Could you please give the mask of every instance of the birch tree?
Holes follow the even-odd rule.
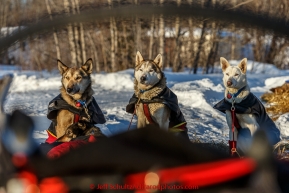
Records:
[[[74,38],[73,30],[72,25],[70,22],[67,26],[67,33],[69,34],[67,34],[69,45],[71,58],[71,62],[72,66],[76,66],[77,62],[76,57],[76,52]],[[68,0],[63,0],[65,13],[69,15],[70,13],[70,5]]]
[[[61,60],[61,56],[60,51],[58,38],[55,28],[53,28],[53,35],[55,46],[55,48],[57,56],[58,59]],[[53,19],[51,12],[51,8],[49,2],[49,0],[45,0],[45,2],[48,14],[49,14],[50,20],[54,20]]]

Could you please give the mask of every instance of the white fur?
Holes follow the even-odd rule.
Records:
[[[220,61],[223,73],[223,83],[225,87],[225,98],[228,102],[233,103],[233,99],[235,103],[240,103],[249,95],[250,91],[249,87],[247,83],[246,73],[247,69],[247,59],[245,58],[236,66],[231,66],[225,58],[221,57]],[[246,128],[250,130],[251,136],[255,133],[258,128],[259,130],[259,125],[256,120],[256,117],[252,114],[236,114],[236,118],[238,119],[241,128]],[[250,141],[242,139],[238,135],[237,129],[234,129],[234,138],[237,142],[237,149],[241,149],[244,152],[246,152],[250,146]],[[232,118],[231,111],[226,111],[226,118],[229,129],[229,139],[233,141],[232,124]],[[245,86],[245,89],[235,98],[228,98],[227,95],[229,93],[233,94]],[[231,82],[232,84],[228,86],[228,82]]]

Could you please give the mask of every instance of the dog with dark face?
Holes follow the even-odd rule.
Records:
[[[68,67],[58,59],[58,68],[62,77],[61,81],[62,85],[60,90],[60,94],[56,97],[49,103],[47,116],[52,122],[48,130],[49,138],[45,142],[51,142],[57,139],[62,142],[66,141],[71,138],[62,136],[68,136],[70,132],[67,132],[67,130],[71,125],[80,121],[84,122],[87,131],[84,133],[88,135],[92,133],[98,135],[102,134],[101,133],[100,129],[94,126],[94,124],[101,124],[105,123],[105,119],[103,114],[93,96],[92,83],[91,79],[92,67],[92,59],[88,59],[85,63],[78,68],[74,67]],[[60,139],[58,138],[63,137]]]

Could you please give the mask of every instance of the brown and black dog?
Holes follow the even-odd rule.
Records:
[[[105,119],[103,114],[98,105],[93,97],[94,92],[91,85],[92,83],[91,79],[92,67],[92,59],[88,59],[81,67],[77,68],[72,68],[67,66],[58,59],[58,68],[62,77],[61,81],[62,85],[60,90],[60,94],[49,103],[48,109],[48,113],[47,117],[52,120],[52,124],[50,126],[48,130],[51,134],[55,136],[58,140],[63,142],[68,141],[76,135],[71,135],[73,130],[66,131],[71,125],[80,121],[85,124],[85,130],[84,134],[87,135],[93,134],[99,136],[101,133],[100,129],[94,126],[94,124],[101,124],[105,123]],[[62,136],[66,135],[72,137],[62,137]],[[81,134],[84,129],[78,128],[82,130]],[[61,137],[63,138],[59,139]]]

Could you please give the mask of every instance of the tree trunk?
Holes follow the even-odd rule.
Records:
[[[149,44],[149,49],[148,47],[149,53],[149,58],[152,59],[153,55],[153,50],[154,36],[154,16],[152,16],[152,21],[150,27],[150,32],[151,34]]]
[[[117,28],[113,25],[115,25],[115,20],[112,16],[110,19],[110,27],[111,43],[111,51],[110,49],[111,53],[110,55],[111,57],[111,71],[113,72],[117,71],[116,63],[115,58],[115,53],[116,49],[115,44],[116,46],[115,41],[115,28]]]
[[[206,26],[207,24],[205,20],[203,23],[203,25],[201,35],[199,40],[198,49],[198,50],[195,57],[193,64],[193,73],[196,74],[198,69],[198,65],[199,59],[203,44],[205,41],[205,36]],[[190,74],[192,70],[191,68],[190,72]]]
[[[232,28],[231,43],[231,60],[234,60],[235,58],[235,51],[236,45],[235,30],[235,24],[232,24]]]
[[[75,47],[76,52],[77,66],[79,66],[83,64],[81,53],[80,40],[79,28],[78,23],[74,23],[73,26],[75,27],[73,27]],[[75,0],[71,0],[72,10],[72,12],[75,16],[76,12],[76,4]]]
[[[175,25],[175,36],[176,34],[175,41],[175,47],[173,66],[172,70],[173,72],[177,72],[180,71],[181,67],[180,62],[180,45],[181,47],[180,40],[180,19],[177,15]]]
[[[191,70],[194,56],[194,33],[193,22],[192,18],[189,18],[189,34],[190,34],[188,43],[187,48],[188,49],[187,56],[188,65],[187,68],[188,66]]]
[[[61,56],[60,51],[58,38],[55,28],[53,28],[53,34],[55,46],[57,57],[57,59],[61,60]],[[48,0],[45,0],[47,10],[50,17],[50,20],[53,20],[51,12],[51,8],[49,4]]]
[[[1,21],[0,26],[1,27],[8,27],[7,24],[7,19],[8,15],[7,15],[10,3],[11,2],[7,0],[3,0],[2,2],[2,6],[0,6],[1,11],[0,20],[1,18],[0,23]]]
[[[80,36],[81,52],[82,58],[82,62],[83,64],[86,60],[86,53],[85,42],[84,33],[83,24],[81,23],[79,23],[79,28],[80,32],[79,30]],[[80,0],[75,0],[76,7],[78,15],[79,13],[80,15],[79,1]]]
[[[105,50],[105,45],[104,38],[102,32],[102,31],[101,29],[99,36],[100,34],[100,42],[102,54],[103,59],[104,63],[104,71],[107,72],[108,72],[108,67],[106,55]]]
[[[135,22],[135,47],[137,50],[135,51],[140,51],[142,54],[142,50],[141,35],[141,25],[138,17],[136,17]]]
[[[214,21],[212,24],[212,32],[211,36],[212,36],[211,40],[212,44],[210,51],[208,55],[208,58],[206,64],[205,73],[208,74],[209,72],[210,65],[211,66],[213,66],[215,61],[214,60],[214,56],[216,55],[217,49],[216,51],[217,46],[216,33],[217,33],[216,29],[216,25]]]
[[[164,43],[165,35],[164,20],[163,15],[160,15],[159,20],[159,53],[162,55],[162,59],[163,63],[164,65],[165,64],[166,58],[164,55]],[[163,69],[165,66],[163,65]]]
[[[260,38],[261,34],[256,30],[254,30],[255,46],[254,44],[253,51],[255,61],[262,62],[261,60],[262,56],[261,58],[262,49],[261,36]]]
[[[129,48],[127,36],[126,26],[124,22],[124,21],[121,22],[122,24],[123,35],[125,47],[123,51],[121,53],[122,55],[123,67],[127,69],[127,68],[131,68],[130,67],[128,60]]]
[[[271,44],[268,52],[265,59],[266,63],[268,63],[273,64],[275,56],[277,55],[277,39],[278,39],[277,35],[274,34],[272,40],[271,39]]]
[[[68,24],[67,27],[68,35],[69,49],[70,47],[71,62],[72,66],[76,66],[77,62],[76,57],[76,53],[74,39],[73,35],[73,31],[72,24]],[[64,4],[64,8],[66,13],[69,14],[70,14],[69,4],[68,0],[63,0]]]
[[[95,69],[97,73],[100,72],[100,68],[99,59],[97,54],[97,50],[95,45],[96,45],[93,40],[91,36],[89,31],[86,32],[87,36],[87,37],[90,43],[94,58],[93,62],[95,63]]]

